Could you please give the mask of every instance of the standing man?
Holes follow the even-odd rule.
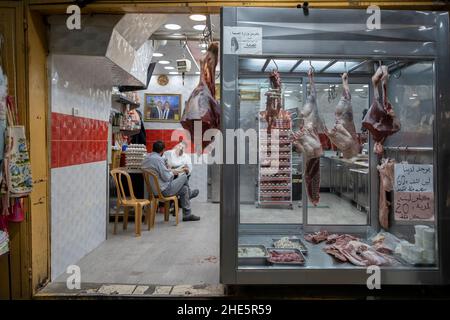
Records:
[[[180,202],[180,206],[183,210],[183,221],[197,221],[201,218],[193,214],[192,215],[190,200],[198,195],[199,191],[195,190],[191,191],[189,186],[187,176],[188,168],[185,168],[184,173],[179,173],[175,170],[172,170],[167,167],[164,159],[162,156],[164,152],[165,144],[161,141],[156,141],[153,145],[152,153],[148,154],[143,161],[142,165],[142,169],[152,170],[157,174],[159,186],[163,195],[166,196],[170,196],[177,195]],[[151,185],[152,189],[155,190],[155,186]],[[151,182],[153,184],[152,179]]]

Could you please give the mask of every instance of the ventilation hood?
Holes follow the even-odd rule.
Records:
[[[81,15],[81,30],[69,30],[66,25],[67,16],[57,15],[47,18],[50,25],[50,52],[53,54],[70,55],[79,72],[94,73],[101,76],[97,77],[102,85],[119,86],[123,85],[132,86],[145,86],[147,79],[147,72],[155,47],[155,42],[149,41],[150,36],[166,21],[167,16],[162,14],[127,14],[123,15]]]

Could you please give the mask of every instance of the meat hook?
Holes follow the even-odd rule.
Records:
[[[278,66],[275,60],[276,59],[272,59],[273,63],[275,64],[277,72],[279,70]]]
[[[312,70],[313,73],[315,73],[315,70],[312,64],[311,60],[309,60],[310,70]]]

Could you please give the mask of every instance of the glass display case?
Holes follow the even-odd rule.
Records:
[[[384,28],[369,30],[366,25],[367,15],[364,10],[311,10],[307,17],[296,9],[222,8],[222,49],[230,34],[253,32],[260,35],[261,52],[221,50],[222,118],[222,131],[242,129],[249,138],[245,145],[235,145],[235,149],[244,148],[247,159],[253,151],[258,154],[257,163],[228,163],[221,166],[221,282],[227,284],[367,284],[367,267],[375,265],[381,269],[381,281],[385,284],[436,284],[449,282],[449,203],[443,198],[450,191],[443,178],[450,162],[443,157],[450,149],[443,139],[450,129],[443,125],[444,115],[450,111],[449,94],[445,85],[449,79],[448,13],[382,11]],[[370,131],[362,125],[363,119],[371,108],[381,87],[372,86],[372,77],[381,65],[389,71],[389,78],[383,78],[386,93],[402,129],[383,140],[384,154],[374,153],[375,141]],[[307,152],[300,152],[293,137],[305,123],[304,106],[311,102],[312,92],[321,123],[314,129],[323,151],[317,158],[315,178],[320,176],[319,202],[310,201],[311,183]],[[341,75],[348,73],[349,89],[345,94],[351,100],[358,152],[348,157],[330,139],[330,132],[336,124],[336,107],[344,93]],[[279,109],[273,121],[269,99],[274,92]],[[280,89],[273,85],[274,69],[280,76]],[[251,130],[257,132],[255,142],[250,139]],[[307,74],[311,70],[314,76],[314,83]],[[233,143],[224,138],[224,144]]]

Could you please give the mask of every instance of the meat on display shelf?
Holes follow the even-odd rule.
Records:
[[[261,189],[262,191],[269,190],[290,190],[289,187],[283,186],[269,186],[267,187],[263,185],[262,184]]]
[[[292,151],[290,147],[289,148],[283,147],[285,148],[278,148],[274,149],[277,150],[279,152],[290,152]],[[266,151],[273,151],[269,148],[261,148],[260,150],[260,155],[262,152],[263,154],[268,152]]]
[[[275,144],[273,145],[280,144],[280,145],[283,144],[289,145],[291,144],[291,140],[287,138],[285,138],[281,137],[283,138],[276,140],[278,141],[273,141],[270,139],[260,139],[260,143],[265,144]]]

